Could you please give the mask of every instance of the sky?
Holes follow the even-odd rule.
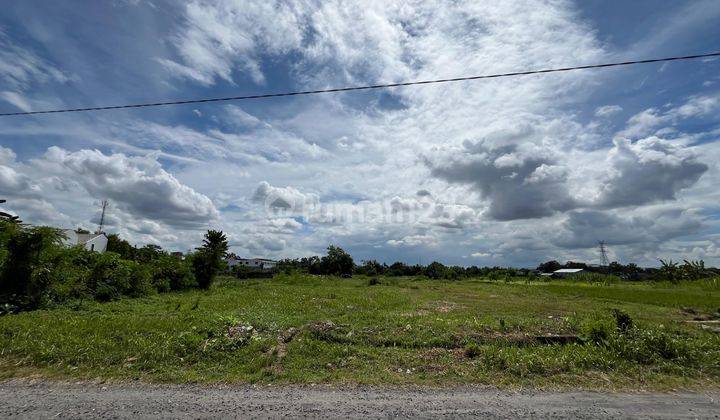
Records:
[[[720,266],[720,60],[703,60],[312,96],[81,113],[0,117],[0,197],[8,200],[0,207],[32,224],[96,230],[102,200],[110,200],[104,229],[140,246],[151,243],[182,252],[198,246],[206,229],[220,229],[228,235],[232,252],[247,257],[287,258],[322,254],[329,243],[343,247],[359,260],[392,262],[531,267],[549,259],[600,262],[597,242],[606,241],[610,260],[655,267],[661,259],[699,259]],[[239,95],[466,76],[720,51],[720,2],[713,0],[681,1],[529,0],[493,2],[457,1],[199,1],[130,0],[55,2],[29,0],[4,4],[0,17],[0,113]]]

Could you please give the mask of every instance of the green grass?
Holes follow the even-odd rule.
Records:
[[[718,387],[720,383],[720,334],[701,329],[697,324],[684,322],[698,315],[712,316],[720,307],[720,290],[716,283],[700,282],[677,285],[624,283],[599,284],[571,281],[533,282],[495,282],[484,279],[445,281],[404,278],[380,278],[379,285],[369,285],[367,278],[343,279],[282,274],[274,279],[242,281],[224,278],[208,292],[198,291],[165,294],[108,303],[82,302],[57,308],[0,317],[0,379],[26,376],[166,382],[203,382],[418,384],[425,385],[486,384],[509,387],[616,389],[656,389]],[[613,322],[613,307],[630,314],[636,327],[629,334],[616,333]],[[550,334],[580,336],[584,341],[567,344],[545,344],[533,338]],[[606,337],[592,342],[589,337]],[[237,326],[253,326],[241,331]]]

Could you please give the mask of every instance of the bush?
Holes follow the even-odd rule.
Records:
[[[248,267],[239,265],[234,265],[231,270],[231,274],[235,277],[239,279],[271,278],[273,277],[277,270],[266,270]]]
[[[581,327],[581,335],[584,340],[598,345],[607,344],[609,339],[612,337],[615,331],[615,326],[611,321],[604,319],[596,319],[585,322]]]
[[[0,244],[4,250],[2,268],[0,272],[0,303],[9,303],[21,309],[34,309],[43,305],[47,300],[49,287],[51,283],[51,271],[42,263],[48,254],[60,245],[62,234],[59,230],[50,228],[42,227],[27,228],[10,222],[0,222]]]
[[[381,284],[378,278],[377,277],[373,277],[369,279],[368,278],[367,285],[369,286],[373,286]]]
[[[659,329],[634,329],[625,334],[615,335],[608,345],[622,357],[627,360],[637,362],[643,364],[651,364],[663,359],[666,360],[679,360],[690,365],[700,357],[700,352],[691,345],[686,337],[675,335]]]
[[[630,330],[633,326],[633,321],[630,315],[623,311],[618,309],[613,309],[612,312],[615,319],[616,325],[617,330],[624,333]]]
[[[216,259],[212,253],[206,250],[200,249],[192,257],[192,264],[194,276],[199,287],[203,289],[209,289],[218,271]]]
[[[152,285],[160,292],[184,290],[197,286],[194,274],[188,262],[166,254],[163,254],[154,261],[152,265]]]
[[[152,284],[152,278],[149,269],[134,261],[122,260],[118,254],[109,253],[99,254],[91,270],[88,280],[88,289],[94,298],[100,301],[108,301],[117,299],[123,296],[129,296],[136,297],[149,294],[153,291]]]

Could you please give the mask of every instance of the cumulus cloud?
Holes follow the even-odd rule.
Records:
[[[72,153],[53,145],[43,157],[34,161],[35,165],[48,172],[62,176],[71,177],[93,197],[99,199],[108,198],[118,206],[134,216],[162,222],[171,226],[188,227],[201,227],[218,218],[219,213],[210,199],[204,195],[181,183],[172,175],[163,169],[153,157],[135,157],[118,154],[105,155],[101,151],[84,149]]]
[[[463,150],[454,150],[440,158],[429,159],[428,164],[433,175],[449,182],[469,185],[479,192],[482,198],[488,202],[488,216],[497,220],[509,220],[545,217],[560,211],[569,210],[577,205],[575,201],[569,194],[566,183],[567,176],[563,168],[556,166],[552,157],[541,153],[535,154],[519,154],[517,146],[504,146],[496,148],[487,147],[482,142],[466,144]]]
[[[720,94],[716,93],[690,96],[682,104],[675,106],[671,106],[666,109],[649,108],[634,115],[628,120],[626,128],[617,134],[620,137],[637,138],[655,133],[657,129],[670,127],[674,126],[683,120],[691,118],[702,118],[715,116],[720,108]]]
[[[305,194],[292,187],[277,187],[270,185],[268,182],[264,181],[258,185],[251,199],[256,203],[260,203],[270,210],[277,210],[291,212],[302,212],[306,207],[316,205],[319,201],[318,195],[310,193]]]
[[[593,210],[582,210],[569,212],[556,231],[548,234],[555,245],[565,248],[594,248],[600,239],[611,245],[624,245],[633,244],[636,249],[657,248],[665,241],[694,233],[703,225],[703,220],[697,212],[676,207],[659,208],[627,213]]]
[[[695,184],[702,175],[708,170],[708,166],[700,161],[693,150],[656,137],[650,137],[633,143],[625,139],[615,139],[614,148],[610,151],[607,161],[611,168],[601,187],[596,204],[601,207],[610,208],[624,206],[641,205],[659,201],[674,200],[677,193]]]
[[[392,239],[387,241],[387,244],[393,247],[407,247],[428,246],[436,244],[438,238],[434,235],[410,235],[397,239]]]
[[[40,191],[40,187],[27,175],[17,170],[16,155],[12,149],[7,148],[0,146],[0,191],[3,195],[12,196],[37,197]]]

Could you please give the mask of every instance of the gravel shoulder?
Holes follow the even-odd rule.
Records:
[[[366,418],[409,417],[417,418],[454,417],[510,418],[519,417],[592,418],[720,418],[720,391],[700,393],[630,393],[503,391],[492,388],[467,387],[450,389],[404,389],[380,387],[352,387],[340,388],[301,386],[256,387],[251,385],[225,386],[72,383],[47,381],[11,380],[0,383],[0,418],[218,418],[247,417],[262,418],[293,417]]]

